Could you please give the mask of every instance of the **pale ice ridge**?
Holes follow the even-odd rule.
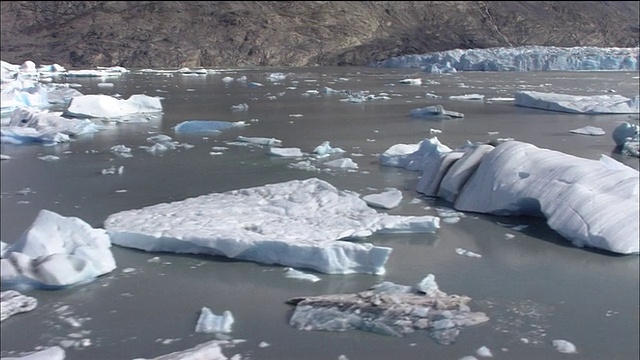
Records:
[[[452,150],[442,147],[437,137],[422,140],[416,152],[409,154],[400,154],[393,147],[380,156],[381,164],[395,166],[404,163],[408,169],[421,171],[416,190],[424,195],[444,198],[453,204],[456,210],[501,215],[525,215],[545,217],[549,226],[578,247],[587,246],[624,254],[639,253],[639,172],[604,155],[598,160],[585,159],[517,141],[506,141],[494,147],[487,144],[471,144]],[[409,166],[403,159],[421,159],[423,167]]]
[[[167,354],[152,358],[135,358],[132,360],[239,360],[243,358],[237,354],[228,358],[223,352],[224,349],[233,348],[237,343],[245,341],[243,340],[210,340],[192,348]]]
[[[180,253],[195,253],[216,255],[268,264],[278,264],[295,268],[305,268],[331,274],[364,273],[381,274],[385,272],[384,266],[392,249],[366,243],[346,241],[364,238],[376,232],[384,233],[413,232],[435,232],[439,227],[439,218],[431,216],[395,216],[377,212],[355,193],[339,190],[325,181],[315,178],[296,180],[257,187],[204,195],[176,202],[158,204],[143,208],[124,211],[110,215],[105,221],[104,226],[114,244],[149,251],[166,251]]]
[[[54,346],[46,349],[37,351],[27,354],[19,356],[1,357],[0,360],[64,360],[66,357],[66,353],[63,347],[58,346]]]
[[[636,96],[632,99],[617,94],[599,95],[590,95],[588,96],[552,93],[548,93],[533,91],[519,91],[515,93],[515,105],[525,107],[534,108],[552,111],[580,114],[636,114],[640,113],[640,96]]]
[[[629,71],[638,70],[639,48],[562,47],[544,46],[523,46],[521,47],[501,47],[482,49],[471,49],[465,50],[459,49],[422,54],[401,56],[385,60],[371,65],[376,67],[397,68],[416,68],[433,73],[441,73],[461,71],[572,71],[625,70]]]
[[[41,210],[32,224],[15,243],[9,245],[4,249],[0,263],[1,271],[0,278],[3,284],[18,284],[46,288],[59,288],[88,282],[115,269],[116,264],[110,249],[111,242],[105,230],[92,228],[89,224],[76,217],[65,217],[48,210]]]

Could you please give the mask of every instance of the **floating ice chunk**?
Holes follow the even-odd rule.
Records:
[[[410,116],[414,118],[419,118],[431,120],[446,120],[454,118],[463,118],[464,116],[462,113],[446,110],[440,105],[435,105],[422,108],[417,108],[410,111]]]
[[[355,193],[338,190],[330,184],[317,178],[303,179],[226,192],[209,194],[172,203],[158,204],[141,209],[125,211],[110,215],[105,222],[105,227],[114,244],[150,251],[162,251],[218,255],[269,264],[278,264],[291,267],[313,269],[320,272],[337,274],[356,273],[382,274],[391,249],[360,242],[350,242],[344,240],[366,237],[376,232],[411,231],[435,231],[439,226],[438,217],[415,217],[393,216],[381,213],[370,207]]]
[[[592,126],[586,126],[584,127],[570,130],[571,133],[586,135],[598,136],[605,135],[605,133],[603,129],[598,127]]]
[[[240,104],[232,105],[231,108],[232,111],[244,111],[248,110],[248,104],[244,103]]]
[[[88,133],[92,133],[102,130],[103,126],[98,125],[89,120],[73,119],[65,118],[56,114],[45,111],[41,111],[24,107],[20,107],[12,112],[9,126],[24,127],[34,128],[39,132],[45,134],[61,133],[67,135],[74,136]]]
[[[510,141],[501,144],[483,157],[482,161],[457,198],[454,207],[459,210],[504,215],[522,215],[541,216],[547,218],[547,224],[578,247],[589,246],[623,254],[638,253],[640,249],[638,202],[639,172],[603,155],[604,161],[585,159],[551,150],[538,148],[533,145],[516,141]]]
[[[0,293],[0,322],[16,314],[30,311],[36,308],[37,304],[37,300],[32,297],[24,295],[17,291],[13,290],[8,290]]]
[[[304,153],[298,148],[286,148],[270,147],[267,152],[270,155],[284,157],[299,157],[304,156]]]
[[[128,115],[145,113],[162,112],[162,106],[160,98],[148,96],[143,94],[134,94],[125,100],[101,94],[95,95],[86,95],[75,97],[70,102],[67,112],[70,116],[80,117],[113,118],[124,117]]]
[[[552,341],[552,344],[557,351],[563,353],[575,353],[577,352],[576,348],[574,344],[566,340],[561,339],[557,339]]]
[[[188,120],[182,122],[178,124],[173,128],[176,133],[219,133],[225,130],[237,127],[242,127],[248,125],[243,121],[234,122],[211,120]]]
[[[381,165],[388,166],[399,167],[414,171],[422,170],[426,163],[425,159],[429,159],[432,154],[439,154],[449,152],[452,150],[445,145],[441,144],[437,137],[422,140],[419,144],[397,144],[392,146],[382,154],[378,156]]]
[[[317,146],[313,151],[313,153],[319,156],[325,156],[333,154],[338,154],[343,153],[346,151],[344,149],[331,147],[330,142],[328,141],[324,141],[321,145]]]
[[[403,79],[398,82],[402,84],[417,85],[421,85],[422,83],[422,79],[418,78],[406,78],[408,79]]]
[[[245,142],[259,145],[272,146],[280,146],[281,144],[281,140],[273,138],[257,137],[252,137],[238,136],[235,141]]]
[[[640,126],[626,122],[619,125],[615,128],[612,134],[613,139],[617,146],[621,148],[623,154],[640,157]]]
[[[1,360],[64,360],[66,356],[65,350],[59,346],[55,346],[42,350],[38,351],[25,355],[14,357],[2,357]]]
[[[598,95],[586,96],[552,93],[547,93],[532,91],[518,91],[515,95],[515,105],[519,106],[559,112],[582,114],[636,114],[640,112],[640,96],[630,99],[620,95]]]
[[[57,132],[41,132],[34,128],[13,126],[8,126],[0,128],[0,143],[12,144],[17,145],[21,144],[38,143],[46,145],[52,145],[60,143],[69,142],[70,140],[69,136],[65,134]]]
[[[230,333],[234,322],[234,318],[231,312],[227,310],[221,315],[215,315],[208,307],[203,307],[199,316],[195,330],[196,333]]]
[[[493,357],[493,355],[491,351],[488,347],[484,346],[482,346],[476,350],[476,354],[479,356],[484,357]]]
[[[479,258],[483,256],[481,255],[471,251],[460,248],[456,248],[455,251],[457,254],[469,257]]]
[[[153,358],[135,358],[132,360],[222,360],[239,359],[238,355],[230,358],[224,355],[222,351],[225,348],[231,348],[238,342],[243,340],[212,340],[186,350],[174,352]]]
[[[449,295],[437,289],[433,275],[431,274],[419,284],[428,283],[426,291],[385,281],[368,290],[353,294],[337,294],[291,298],[286,303],[296,306],[289,321],[290,325],[299,330],[343,331],[352,330],[361,330],[386,335],[402,337],[406,334],[421,330],[426,330],[434,340],[441,344],[448,345],[453,343],[462,328],[483,323],[490,319],[482,312],[471,312],[467,304],[471,299],[465,296]]]
[[[110,249],[111,243],[105,229],[94,229],[88,224],[76,217],[64,217],[48,210],[41,210],[33,223],[16,242],[8,246],[0,263],[2,270],[0,277],[3,283],[11,285],[20,284],[32,285],[38,287],[48,287],[59,288],[90,281],[99,276],[112,271],[117,266]]]
[[[385,191],[385,192],[377,194],[371,194],[363,196],[362,199],[367,202],[370,206],[377,207],[385,209],[392,209],[398,206],[402,199],[402,193],[399,189],[391,188]]]
[[[286,268],[285,271],[286,271],[285,276],[289,278],[293,278],[297,279],[306,280],[314,282],[320,281],[321,279],[313,274],[305,273],[301,271],[291,268]]]
[[[454,100],[465,100],[476,101],[480,101],[484,100],[484,95],[478,94],[465,94],[463,95],[458,95],[450,96],[449,99]]]
[[[625,143],[629,141],[638,141],[639,136],[640,132],[640,126],[628,122],[624,122],[617,126],[612,133],[612,137],[616,145],[621,146]]]
[[[341,158],[339,159],[331,160],[323,163],[323,165],[330,167],[336,168],[351,169],[358,169],[358,164],[354,162],[351,158]]]

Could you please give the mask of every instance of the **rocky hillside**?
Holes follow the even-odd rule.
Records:
[[[396,56],[446,50],[531,45],[563,46],[634,47],[639,45],[639,3],[634,1],[302,1],[1,1],[1,60],[16,64],[31,60],[38,64],[59,64],[68,68],[104,66],[121,66],[129,68],[152,67],[286,66],[341,65],[364,65]]]

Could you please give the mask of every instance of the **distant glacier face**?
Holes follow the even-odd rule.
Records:
[[[606,71],[633,71],[639,69],[638,62],[640,48],[609,48],[587,47],[572,47],[568,48],[540,46],[525,46],[512,48],[496,48],[463,50],[459,49],[416,55],[409,55],[389,59],[371,65],[375,67],[398,68],[418,68],[431,73],[443,73],[461,71]]]

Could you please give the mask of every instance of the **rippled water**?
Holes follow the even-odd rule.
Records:
[[[118,269],[89,284],[59,291],[25,290],[40,301],[37,309],[2,322],[1,353],[3,357],[86,337],[91,343],[67,349],[67,359],[128,359],[157,356],[188,348],[212,339],[214,335],[193,333],[200,310],[204,305],[217,314],[230,309],[235,319],[230,337],[247,341],[223,352],[229,357],[235,354],[252,359],[337,359],[341,354],[351,359],[458,359],[485,345],[500,359],[563,359],[568,356],[555,350],[550,341],[564,338],[577,346],[576,359],[636,359],[639,354],[639,256],[622,256],[576,248],[553,231],[541,219],[497,217],[466,213],[458,223],[443,223],[436,234],[374,235],[366,241],[393,248],[384,276],[316,274],[322,281],[312,282],[287,278],[282,267],[203,256],[149,253],[113,246]],[[431,135],[430,129],[442,130],[437,139],[453,148],[471,142],[507,137],[594,160],[604,153],[638,170],[638,159],[617,154],[610,133],[623,121],[638,123],[638,115],[574,115],[517,107],[511,102],[487,100],[496,97],[510,97],[519,89],[587,95],[614,93],[629,97],[638,95],[638,72],[464,73],[441,76],[400,69],[346,68],[287,68],[231,70],[206,76],[162,75],[134,72],[105,80],[114,83],[114,88],[99,88],[96,78],[68,79],[81,85],[80,92],[128,95],[142,93],[163,97],[164,114],[146,123],[108,124],[104,131],[55,147],[2,145],[2,153],[13,157],[1,163],[1,240],[11,243],[30,225],[41,208],[67,216],[76,216],[97,227],[114,212],[216,192],[318,176],[337,187],[362,193],[393,186],[404,191],[404,202],[390,213],[434,215],[451,204],[419,197],[415,190],[418,173],[379,165],[376,156],[396,143],[414,144]],[[434,274],[442,292],[471,296],[470,309],[484,312],[491,318],[486,324],[464,329],[453,345],[439,345],[421,331],[399,338],[360,332],[299,331],[287,324],[293,308],[284,302],[295,296],[360,292],[383,280],[413,286],[428,274]],[[269,157],[261,148],[226,145],[240,135],[278,138],[284,147],[298,147],[307,153],[325,141],[346,150],[359,167],[358,171],[313,172],[288,168],[291,159]],[[172,127],[183,120],[246,121],[251,125],[210,136],[174,133]],[[464,114],[465,118],[438,122],[410,119],[409,110],[436,104]],[[391,99],[357,103],[342,102],[340,95],[313,94],[302,96],[308,90],[320,90],[325,86],[335,89],[387,94]],[[137,147],[149,145],[146,138],[160,132],[195,147],[153,155]],[[573,135],[570,130],[590,125],[604,129],[606,136]],[[242,82],[224,83],[221,78],[244,76],[265,86],[252,89]],[[134,157],[120,158],[109,151],[112,146],[121,144],[132,148]],[[485,95],[485,101],[453,101],[448,96],[476,93]],[[273,72],[290,73],[284,81],[271,82],[266,77]],[[458,247],[481,254],[481,259],[457,255]],[[400,79],[422,77],[421,86],[399,84]],[[102,175],[102,169],[123,166],[122,175]],[[210,155],[214,146],[229,146],[222,155]],[[37,159],[44,155],[58,155],[60,160],[52,162]],[[524,231],[514,231],[504,225],[530,225]],[[230,111],[233,105],[247,103],[247,111]],[[443,96],[437,99],[425,97],[427,92]]]

